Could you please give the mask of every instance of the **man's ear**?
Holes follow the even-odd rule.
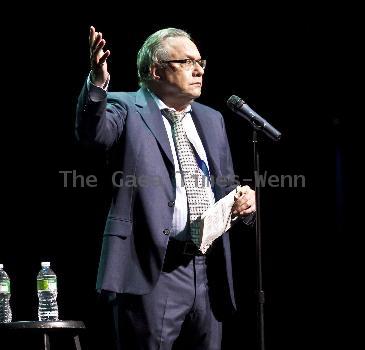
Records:
[[[153,64],[150,69],[150,74],[153,80],[163,80],[163,71],[160,66],[161,65]]]

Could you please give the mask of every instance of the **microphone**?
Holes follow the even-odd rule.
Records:
[[[254,128],[262,131],[268,136],[275,141],[279,141],[281,137],[281,133],[270,124],[263,118],[254,111],[240,98],[237,96],[233,95],[227,100],[227,104],[230,109],[237,114],[250,122]]]

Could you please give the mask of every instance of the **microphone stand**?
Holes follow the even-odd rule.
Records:
[[[259,350],[265,350],[264,323],[264,307],[265,297],[263,288],[262,275],[262,261],[261,238],[261,218],[260,197],[259,174],[259,158],[258,141],[256,127],[253,123],[254,128],[253,131],[253,140],[254,162],[254,173],[255,187],[256,209],[256,270],[257,278],[256,285],[257,283],[258,303],[258,308],[257,312],[258,316],[257,322],[258,332]]]
[[[228,107],[234,112],[245,119],[249,121],[253,128],[253,140],[254,162],[254,173],[256,208],[256,266],[258,309],[257,307],[258,321],[257,327],[258,331],[259,350],[265,350],[264,323],[264,308],[265,298],[262,280],[262,261],[261,238],[261,214],[260,199],[259,156],[257,131],[261,131],[274,141],[278,141],[281,137],[281,133],[249,107],[243,100],[233,94],[227,101]]]

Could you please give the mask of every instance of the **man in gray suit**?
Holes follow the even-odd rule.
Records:
[[[107,66],[110,50],[104,50],[106,43],[101,33],[90,27],[90,55],[91,71],[79,97],[77,112],[76,132],[80,142],[100,144],[113,155],[115,174],[120,175],[114,187],[112,201],[105,228],[97,282],[97,289],[115,296],[114,322],[117,333],[117,346],[126,349],[172,349],[180,337],[186,337],[189,349],[221,349],[221,319],[235,309],[230,252],[229,233],[225,233],[215,241],[206,254],[201,253],[196,235],[201,213],[236,187],[230,151],[222,116],[218,111],[193,101],[201,95],[205,64],[195,44],[185,31],[172,28],[163,29],[149,36],[138,53],[137,62],[140,90],[131,93],[107,91],[110,77]],[[255,214],[255,192],[245,185],[241,196],[236,198],[231,217],[251,224]]]

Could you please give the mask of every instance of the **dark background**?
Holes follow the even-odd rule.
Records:
[[[251,130],[249,124],[228,110],[225,100],[235,93],[283,133],[282,141],[275,143],[262,136],[260,141],[261,171],[271,175],[304,175],[304,186],[290,187],[287,180],[282,187],[265,186],[261,191],[262,213],[263,279],[266,296],[265,315],[266,349],[330,348],[331,344],[352,346],[354,322],[351,311],[356,311],[357,299],[354,289],[359,276],[356,272],[359,230],[356,221],[360,214],[354,203],[359,195],[361,174],[358,169],[360,142],[360,116],[355,106],[359,94],[354,87],[359,79],[360,22],[356,18],[356,8],[281,8],[275,6],[252,10],[245,6],[227,8],[211,6],[212,15],[190,3],[179,3],[180,10],[154,5],[144,11],[142,6],[134,12],[115,8],[95,8],[80,12],[54,4],[39,9],[33,5],[15,12],[12,23],[3,29],[3,101],[2,138],[3,214],[0,247],[0,260],[12,279],[12,304],[14,320],[36,320],[37,314],[36,276],[42,261],[50,261],[58,277],[60,319],[84,320],[88,330],[82,339],[87,349],[108,349],[108,323],[102,304],[95,293],[95,283],[105,216],[109,205],[110,179],[103,155],[98,150],[86,150],[76,143],[73,130],[77,96],[88,73],[88,29],[91,24],[102,32],[112,53],[110,58],[111,90],[134,91],[137,87],[135,60],[138,49],[149,34],[164,27],[175,27],[187,30],[195,40],[203,57],[208,61],[203,92],[199,101],[220,110],[224,116],[237,174],[243,179],[253,177]],[[255,349],[255,232],[247,230],[232,235],[239,312],[224,326],[224,349]],[[73,171],[84,176],[95,175],[99,181],[96,188],[64,186],[62,171]]]

